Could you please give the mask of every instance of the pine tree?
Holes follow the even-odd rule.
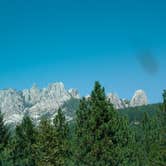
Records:
[[[36,133],[35,128],[31,120],[28,116],[25,116],[23,119],[21,124],[17,126],[16,127],[15,136],[13,140],[13,159],[14,165],[19,166],[33,166],[35,165],[34,154],[34,150],[33,146],[35,145],[36,139]]]
[[[58,145],[56,137],[56,133],[54,129],[54,127],[51,123],[51,121],[46,118],[42,118],[38,127],[38,131],[37,142],[35,146],[36,152],[36,156],[35,161],[36,159],[36,165],[39,166],[56,166],[57,164],[56,157],[58,153]]]
[[[164,90],[163,95],[163,107],[162,105],[163,109],[162,108],[159,114],[160,115],[159,118],[161,127],[161,131],[163,140],[164,147],[166,148],[166,90]],[[165,151],[166,153],[166,150]]]
[[[147,114],[149,113],[144,113],[144,117],[143,117],[141,125],[139,130],[135,131],[137,132],[137,136],[135,144],[135,148],[133,152],[134,155],[135,153],[135,160],[137,164],[136,165],[140,166],[144,165],[145,166],[157,166],[155,165],[164,166],[162,156],[160,152],[160,127],[159,122],[157,118],[157,116],[151,117]],[[139,136],[138,134],[139,132]]]
[[[153,125],[156,124],[149,116],[147,113],[145,113],[143,118],[142,125],[142,135],[140,143],[141,143],[142,147],[142,153],[141,155],[142,159],[140,159],[144,164],[145,165],[149,166],[152,165],[156,165],[157,160],[155,159],[157,158],[151,158],[152,153],[157,152],[158,151],[156,150],[158,149],[152,149],[157,145],[158,145],[159,141],[158,143],[158,133],[156,133],[156,127]],[[158,157],[158,154],[156,153],[156,155],[154,156]]]
[[[166,162],[166,90],[164,90],[163,95],[163,110],[162,108],[158,115],[158,118],[160,126],[160,131],[159,129],[160,133],[161,139],[160,147],[161,157],[162,155],[163,166]]]
[[[3,116],[0,110],[0,153],[7,144],[9,140],[9,131],[7,126],[5,125]]]
[[[0,157],[0,166],[13,166],[14,164],[13,163],[12,154],[11,156],[12,151],[12,147],[8,146],[4,148],[2,152],[1,150]]]
[[[54,127],[56,134],[56,138],[58,146],[57,147],[58,149],[56,157],[57,165],[57,166],[61,166],[68,165],[70,155],[69,146],[69,142],[68,138],[69,136],[69,130],[68,123],[66,121],[65,116],[60,108],[58,111],[58,113],[53,122],[54,122]]]
[[[75,165],[83,165],[94,166],[94,165],[98,166],[102,165],[109,166],[124,165],[128,162],[127,156],[129,156],[127,148],[130,139],[128,127],[128,123],[125,119],[120,117],[118,113],[113,107],[107,99],[104,90],[98,82],[96,82],[90,98],[87,100],[84,98],[81,100],[79,110],[77,111],[76,126],[76,145],[77,149],[75,153]]]
[[[5,125],[3,116],[0,110],[0,166],[12,164],[11,163],[9,149],[8,151],[7,147],[9,143],[9,137],[10,135],[8,127]]]
[[[68,125],[65,118],[64,113],[63,115],[61,108],[60,110],[59,108],[58,113],[55,117],[52,124],[51,120],[48,119],[44,117],[45,118],[42,118],[40,123],[38,127],[38,134],[36,148],[36,157],[37,155],[36,161],[36,165],[41,166],[46,166],[44,165],[53,166],[63,166],[68,165],[70,155],[69,151],[69,147],[68,132],[69,132]]]

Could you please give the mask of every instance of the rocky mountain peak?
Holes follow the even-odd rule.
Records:
[[[64,84],[61,82],[57,83],[54,83],[49,85],[47,89],[42,93],[44,93],[50,97],[58,99],[56,98],[60,99],[58,98],[65,98],[63,97],[68,98],[70,98],[70,96],[66,89],[65,88]]]
[[[40,99],[41,95],[41,91],[40,90],[35,83],[30,89],[26,89],[22,91],[22,96],[23,94],[24,100],[26,105],[29,106],[36,104]]]
[[[122,100],[120,99],[118,95],[111,93],[110,94],[109,93],[107,97],[109,101],[113,104],[116,109],[120,109],[124,108],[124,104]]]
[[[130,107],[133,107],[146,105],[148,104],[148,100],[146,94],[143,90],[137,90],[131,100],[125,99],[121,99],[117,94],[113,93],[109,93],[107,96],[108,102],[109,100],[111,104],[112,103],[115,109],[122,109]],[[90,95],[88,95],[85,97],[86,99],[90,98]]]
[[[4,116],[6,123],[11,123],[16,124],[20,122],[25,114],[29,114],[29,115],[34,121],[34,122],[38,123],[41,117],[46,115],[52,118],[56,115],[58,108],[62,108],[66,115],[68,119],[72,118],[72,114],[73,108],[77,106],[78,107],[80,96],[77,90],[76,89],[72,89],[66,90],[64,84],[61,82],[57,83],[50,84],[47,88],[40,89],[34,84],[30,89],[26,89],[21,91],[19,91],[9,88],[11,89],[0,90],[0,109],[4,115]],[[123,108],[139,106],[146,105],[148,104],[148,100],[146,94],[143,90],[137,90],[131,100],[123,100],[117,95],[113,93],[108,94],[107,99],[113,104],[116,109],[123,109]],[[85,98],[90,99],[90,95]]]
[[[12,123],[13,121],[17,123],[18,122],[20,122],[23,116],[24,112],[24,99],[22,97],[21,93],[15,90],[10,88],[11,89],[1,90],[0,91],[0,109],[4,115],[5,121],[7,123]]]
[[[134,95],[130,102],[130,106],[132,107],[146,105],[148,104],[148,99],[146,93],[142,90],[137,90]]]
[[[79,99],[80,97],[78,90],[72,88],[68,90],[69,94],[73,97]]]
[[[48,89],[57,90],[61,91],[65,90],[65,86],[64,85],[62,82],[57,82],[55,83],[49,84]]]
[[[15,124],[20,122],[25,114],[29,114],[32,119],[36,122],[42,117],[40,116],[47,115],[54,116],[59,108],[61,107],[72,98],[73,99],[77,99],[79,98],[78,93],[77,91],[73,89],[68,91],[69,90],[66,90],[64,85],[61,81],[60,83],[55,83],[51,84],[47,87],[46,88],[40,89],[34,84],[31,89],[26,89],[22,91],[17,91],[13,89],[0,90],[0,109],[4,115],[4,116],[6,123],[13,123]],[[67,110],[66,108],[63,109]]]

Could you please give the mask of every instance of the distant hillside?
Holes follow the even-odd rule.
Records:
[[[122,115],[130,117],[129,118],[130,122],[138,121],[140,122],[142,118],[144,113],[146,112],[151,116],[155,114],[155,113],[161,109],[161,103],[157,103],[159,104],[151,104],[144,106],[132,107],[124,109],[121,109],[119,110]]]

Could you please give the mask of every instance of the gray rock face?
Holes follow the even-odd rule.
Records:
[[[131,100],[123,99],[121,99],[116,95],[112,93],[110,93],[107,97],[109,101],[113,104],[116,109],[122,109],[130,107],[133,107],[147,105],[148,103],[148,99],[146,93],[142,90],[137,90]]]
[[[24,100],[22,96],[21,92],[18,92],[12,89],[9,89],[5,90],[0,90],[0,109],[4,115],[4,116],[6,123],[17,123],[21,121],[23,117],[25,112],[24,111],[25,107],[24,106]]]
[[[71,88],[73,89],[69,89],[68,91],[72,98],[73,97],[79,99],[80,97],[79,92],[75,89]]]
[[[137,90],[134,95],[131,101],[130,102],[130,106],[133,107],[147,105],[148,103],[148,99],[145,92],[142,90]]]
[[[55,84],[50,84],[47,88],[39,89],[35,84],[31,89],[27,89],[19,92],[15,90],[11,89],[3,90],[0,91],[0,109],[4,115],[4,116],[6,123],[11,123],[16,124],[20,122],[25,114],[29,114],[30,117],[37,123],[43,115],[53,117],[57,112],[57,110],[61,107],[68,101],[72,98],[72,99],[76,99],[80,98],[78,93],[77,91],[73,89],[68,91],[69,90],[66,90],[63,84],[64,83],[53,83]],[[66,108],[62,108],[65,109],[66,112]]]
[[[40,101],[41,95],[41,89],[40,91],[36,85],[33,85],[31,89],[27,89],[22,91],[22,94],[24,98],[25,102],[28,106],[31,106],[35,104]]]
[[[25,114],[27,114],[32,118],[35,123],[39,122],[42,116],[47,116],[51,118],[53,118],[57,113],[57,111],[60,107],[63,110],[68,120],[71,120],[73,116],[73,110],[78,108],[78,107],[80,96],[77,90],[73,89],[66,90],[63,83],[59,82],[61,83],[55,83],[51,84],[46,88],[40,89],[35,85],[33,85],[31,89],[26,89],[22,91],[17,91],[13,89],[0,90],[0,109],[4,115],[5,121],[7,123],[11,123],[15,125],[20,122]],[[109,101],[113,104],[116,109],[123,109],[123,108],[139,106],[146,105],[148,104],[148,100],[146,95],[144,91],[143,90],[139,90],[137,91],[136,91],[131,101],[125,100],[127,99],[122,100],[116,95],[112,93],[107,96]],[[89,96],[88,95],[87,99],[91,97]]]
[[[56,83],[49,85],[49,87],[44,89],[40,91],[39,96],[40,100],[33,105],[29,108],[28,107],[28,112],[30,116],[31,116],[34,121],[38,121],[43,115],[54,116],[59,108],[62,107],[65,102],[71,99],[71,96],[70,93],[66,90],[63,84],[64,83]],[[76,96],[72,96],[73,97],[75,97]]]
[[[107,97],[109,101],[113,104],[116,109],[121,109],[125,108],[125,103],[122,101],[124,100],[122,100],[116,95],[112,93],[110,93]]]

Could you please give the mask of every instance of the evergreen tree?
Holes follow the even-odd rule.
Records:
[[[10,133],[9,135],[9,130],[7,126],[5,125],[3,116],[0,110],[0,166],[7,165],[9,165],[10,154],[8,149],[7,148],[9,141],[9,137]]]
[[[79,111],[77,111],[76,126],[76,145],[77,149],[75,153],[75,165],[101,166],[105,165],[106,166],[126,165],[128,162],[129,151],[127,150],[127,146],[130,140],[130,136],[128,128],[128,121],[120,117],[118,113],[113,107],[107,99],[104,90],[98,82],[96,82],[90,98],[87,100],[83,98],[80,103]]]
[[[56,157],[58,153],[58,145],[56,135],[56,131],[55,133],[54,127],[51,123],[51,121],[45,118],[42,118],[40,123],[38,127],[38,131],[37,142],[35,147],[36,151],[36,156],[35,161],[36,159],[36,165],[39,166],[56,166],[57,164]]]
[[[158,122],[156,118],[157,117],[150,118],[148,114],[146,112],[145,114],[142,123],[142,134],[140,144],[141,142],[142,148],[141,158],[142,157],[140,160],[141,161],[144,163],[143,165],[152,166],[160,165],[160,153],[159,148],[160,144],[160,140],[159,125],[156,123]],[[140,164],[142,165],[142,163]]]
[[[11,156],[12,150],[13,149],[9,146],[8,148],[8,146],[4,148],[2,152],[1,150],[0,157],[0,166],[13,166],[14,164],[13,163],[12,154]]]
[[[57,146],[58,144],[57,149],[58,147],[57,152],[56,158],[57,164],[57,166],[61,166],[68,165],[70,155],[69,146],[69,139],[68,141],[69,134],[69,130],[68,123],[66,121],[65,116],[60,108],[58,111],[58,113],[53,122],[54,122],[54,126],[56,134]]]
[[[164,164],[163,165],[166,163],[166,90],[164,90],[163,95],[163,110],[162,108],[158,115],[159,122],[160,126],[160,130],[158,131],[160,131],[161,139],[160,150],[163,161]]]
[[[163,118],[162,124],[163,122],[163,132],[165,143],[164,142],[165,152],[166,155],[166,90],[164,90],[163,97],[163,103],[164,107],[163,105],[164,109],[164,113]],[[165,159],[166,159],[166,158],[165,157]]]
[[[5,125],[3,116],[0,110],[0,153],[2,151],[7,144],[9,140],[9,131],[7,126]]]
[[[38,130],[38,136],[36,148],[37,156],[38,156],[36,159],[36,164],[39,166],[43,166],[47,165],[52,166],[63,166],[68,165],[69,159],[69,149],[68,130],[68,125],[65,118],[64,114],[63,114],[61,109],[59,109],[58,112],[57,116],[54,119],[52,125],[51,121],[45,118],[42,119],[39,125]]]
[[[16,127],[15,136],[13,140],[12,147],[13,145],[13,159],[14,165],[19,166],[33,166],[35,165],[35,161],[34,158],[35,158],[34,154],[34,150],[33,146],[35,145],[36,140],[36,133],[35,128],[31,120],[28,116],[25,116],[23,119],[21,124],[17,126]]]
[[[160,139],[161,137],[159,120],[158,120],[157,116],[150,117],[147,113],[144,113],[144,117],[143,118],[140,126],[137,127],[139,128],[135,128],[135,139],[133,149],[133,156],[132,154],[133,164],[136,166],[143,166],[141,165],[148,166],[164,166],[163,158],[160,149],[161,139]]]

